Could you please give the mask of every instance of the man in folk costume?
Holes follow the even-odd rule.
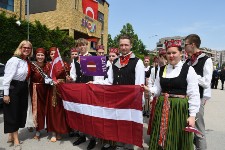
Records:
[[[199,36],[195,34],[189,34],[185,39],[185,50],[190,58],[186,60],[186,63],[192,66],[195,70],[198,76],[199,85],[199,89],[201,101],[201,103],[199,111],[196,116],[197,120],[196,123],[196,127],[203,135],[203,136],[195,134],[194,141],[195,146],[196,144],[196,149],[200,150],[204,150],[207,149],[206,139],[205,134],[204,112],[204,107],[206,103],[206,101],[210,99],[211,97],[211,88],[210,83],[211,85],[212,74],[213,68],[212,59],[207,56],[199,49],[201,42],[201,40]]]
[[[144,58],[144,62],[145,76],[145,85],[149,84],[148,83],[151,72],[152,66],[151,68],[149,64],[150,62],[150,58],[149,56],[145,56]],[[145,116],[149,117],[149,93],[147,92],[145,92],[144,96],[145,100],[145,104],[143,110],[143,116]]]
[[[72,63],[71,62],[70,76],[71,78],[67,80],[71,80],[76,82],[77,83],[85,83],[89,81],[93,81],[93,77],[91,76],[87,76],[83,75],[82,71],[81,73],[80,60],[80,56],[91,56],[91,55],[88,51],[88,42],[87,40],[83,38],[79,38],[77,41],[77,47],[79,50],[79,55],[78,59],[74,59]]]
[[[143,61],[136,57],[132,51],[131,52],[132,44],[132,39],[127,35],[122,35],[119,39],[119,44],[120,54],[119,58],[115,59],[109,69],[107,73],[108,74],[108,78],[103,81],[95,81],[92,83],[96,84],[113,85],[140,85],[144,84],[145,75]],[[134,146],[130,144],[118,143],[117,146],[118,149],[122,148],[133,149]]]
[[[71,65],[70,75],[70,79],[68,80],[72,80],[76,82],[77,83],[86,83],[90,81],[93,81],[93,76],[87,76],[82,73],[80,63],[80,56],[91,56],[91,55],[88,51],[88,41],[86,39],[80,38],[77,41],[77,46],[79,50],[79,57],[76,61],[76,58]],[[85,142],[86,140],[86,135],[84,133],[80,132],[80,136],[73,144],[73,146],[80,145],[80,144]],[[96,144],[96,139],[94,137],[90,137],[90,141],[87,148],[89,150],[94,148]]]

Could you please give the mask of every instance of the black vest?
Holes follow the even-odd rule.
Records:
[[[82,71],[81,73],[81,68],[79,63],[76,61],[74,63],[75,65],[77,78],[76,79],[76,83],[86,83],[90,81],[93,81],[93,76],[89,76],[83,75]]]
[[[119,68],[116,66],[115,65],[116,61],[120,61],[119,60],[118,58],[114,60],[112,68],[113,70],[113,84],[116,85],[135,85],[135,68],[137,63],[139,59],[135,57],[136,58],[130,58],[128,64],[126,66]]]
[[[183,64],[181,71],[179,75],[179,76],[172,78],[164,78],[162,77],[165,66],[160,67],[160,73],[159,71],[160,80],[160,84],[162,89],[162,93],[174,94],[181,95],[186,95],[187,87],[187,80],[186,80],[189,68],[190,67],[186,64]]]
[[[205,56],[198,59],[198,63],[196,65],[192,66],[197,74],[198,76],[199,74],[202,78],[203,74],[203,69],[206,61],[209,57],[205,55]],[[203,94],[204,88],[203,87],[199,85],[200,98],[203,98]],[[189,59],[185,62],[187,63],[191,60]]]

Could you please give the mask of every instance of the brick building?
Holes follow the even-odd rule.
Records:
[[[91,52],[95,52],[95,47],[97,44],[101,44],[107,47],[108,35],[108,11],[109,5],[107,1],[103,0],[97,0],[98,12],[98,16],[96,20],[92,18],[83,13],[82,0],[37,0],[39,1],[33,0],[29,0],[29,22],[33,22],[37,20],[46,25],[48,28],[53,29],[58,28],[63,31],[67,32],[67,34],[75,39],[82,38],[88,39]],[[27,11],[27,2],[24,0],[0,0],[0,11],[5,11],[9,15],[15,15],[19,18],[24,19]],[[105,53],[107,53],[107,49],[105,47]]]

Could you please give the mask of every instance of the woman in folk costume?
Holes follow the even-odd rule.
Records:
[[[145,87],[146,90],[150,90],[155,96],[159,96],[156,105],[155,112],[150,139],[149,148],[151,150],[165,149],[166,150],[194,150],[193,141],[193,133],[187,132],[183,129],[187,126],[195,127],[195,118],[196,114],[199,110],[200,104],[200,98],[198,88],[198,84],[197,75],[192,67],[182,63],[181,58],[182,55],[181,40],[172,40],[165,42],[166,48],[166,54],[168,62],[168,65],[163,66],[159,69],[154,86],[149,89]]]
[[[167,63],[166,53],[166,49],[161,48],[160,50],[159,48],[159,52],[157,57],[156,55],[153,60],[154,64],[154,66],[151,70],[150,79],[149,78],[148,86],[149,88],[153,87],[158,71],[160,67],[166,65]],[[156,103],[157,101],[157,97],[152,95],[150,95],[150,117],[148,127],[147,134],[150,135],[153,121],[154,117]]]
[[[46,102],[48,91],[50,87],[50,85],[46,84],[44,79],[46,74],[49,72],[50,68],[50,67],[48,64],[47,66],[45,61],[46,53],[45,49],[41,48],[37,48],[35,52],[35,55],[36,61],[31,63],[31,69],[30,88],[30,93],[32,101],[32,109],[33,121],[36,128],[36,134],[34,138],[35,139],[39,139],[40,137],[40,130],[44,129],[45,128],[46,110]]]
[[[68,67],[67,63],[64,62],[64,67],[57,68],[57,65],[54,66],[56,71],[55,74],[57,81],[55,82],[54,80],[54,86],[51,87],[49,91],[47,103],[47,130],[48,132],[52,132],[52,137],[50,141],[52,142],[56,142],[56,141],[61,139],[61,138],[60,134],[64,134],[69,133],[69,128],[66,119],[66,115],[64,109],[62,100],[58,94],[57,90],[57,86],[61,83],[64,83],[68,74],[67,72],[69,67]],[[55,47],[51,47],[49,51],[50,51],[50,56],[53,62],[54,57],[54,55],[57,50],[57,48]],[[51,69],[52,66],[52,62],[49,63]]]
[[[8,60],[5,67],[3,82],[4,90],[4,95],[3,99],[4,103],[3,105],[4,119],[4,133],[9,133],[8,142],[13,143],[14,145],[14,149],[18,149],[18,150],[22,149],[22,148],[19,141],[18,132],[19,128],[24,128],[25,126],[27,114],[28,102],[28,80],[30,76],[30,63],[27,59],[32,56],[33,52],[32,51],[32,45],[29,41],[25,40],[24,39],[19,45],[15,51],[13,57]]]

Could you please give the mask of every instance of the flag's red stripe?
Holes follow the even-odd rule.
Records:
[[[142,141],[143,125],[138,123],[127,121],[122,121],[107,119],[100,118],[84,115],[69,111],[66,111],[67,115],[67,120],[70,127],[77,130],[93,136],[98,138],[115,141],[120,142],[137,145],[137,146],[142,147]]]
[[[71,102],[86,104],[97,106],[112,108],[126,109],[131,109],[142,110],[142,90],[140,86],[136,85],[121,85],[117,86],[111,85],[101,85],[89,84],[67,83],[65,84],[61,84],[59,88],[63,100]]]

